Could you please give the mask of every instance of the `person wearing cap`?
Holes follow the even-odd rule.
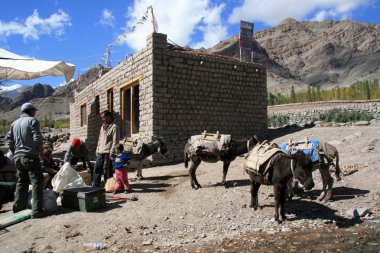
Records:
[[[22,113],[19,119],[15,120],[11,125],[10,130],[7,135],[7,140],[9,148],[14,156],[14,161],[17,173],[17,181],[15,199],[13,207],[13,212],[18,212],[27,208],[28,204],[28,199],[29,181],[32,185],[32,196],[33,200],[32,209],[32,218],[40,218],[44,216],[43,211],[43,173],[40,160],[40,155],[43,151],[43,138],[40,132],[40,126],[38,121],[35,117],[37,109],[32,103],[24,103],[21,108]]]
[[[101,187],[101,176],[104,175],[104,183],[108,181],[106,180],[113,177],[112,159],[115,157],[115,150],[119,140],[119,132],[116,125],[112,121],[111,112],[107,110],[101,113],[101,119],[103,123],[100,130],[96,152],[97,157],[93,175],[93,186]]]
[[[88,152],[87,148],[84,142],[83,142],[78,138],[74,138],[69,146],[65,155],[64,160],[65,163],[69,161],[70,165],[75,165],[81,160],[83,164],[84,168],[88,168],[92,173],[92,166],[89,159]]]

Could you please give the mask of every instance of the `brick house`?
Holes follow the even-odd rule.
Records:
[[[165,159],[153,156],[153,163],[172,163],[182,161],[184,144],[189,136],[200,133],[206,129],[210,132],[230,133],[235,138],[244,138],[256,134],[262,135],[267,130],[267,99],[266,68],[262,65],[251,63],[240,62],[236,59],[194,51],[183,51],[168,46],[166,34],[153,33],[147,39],[146,47],[108,72],[79,92],[75,93],[75,101],[70,106],[70,126],[71,136],[79,137],[86,142],[90,151],[90,155],[94,157],[100,125],[100,112],[107,109],[113,112],[114,120],[119,127],[121,137],[130,136],[137,133],[149,139],[153,136],[162,136],[167,142],[169,151]]]

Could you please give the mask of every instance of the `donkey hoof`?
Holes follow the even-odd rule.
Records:
[[[336,181],[341,181],[343,179],[339,176],[337,176],[335,177]]]
[[[282,221],[278,219],[275,219],[275,221],[279,226],[282,222]]]

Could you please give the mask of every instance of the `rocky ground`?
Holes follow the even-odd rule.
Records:
[[[286,204],[286,210],[289,220],[278,226],[273,220],[274,213],[272,187],[262,186],[259,192],[259,200],[263,206],[262,210],[255,211],[247,207],[250,199],[248,176],[242,170],[243,157],[238,158],[232,163],[228,174],[229,188],[218,185],[222,177],[222,164],[201,164],[197,172],[198,180],[204,188],[197,190],[191,190],[186,168],[182,164],[145,169],[143,173],[147,180],[132,182],[135,192],[131,194],[120,194],[127,197],[138,196],[138,201],[112,201],[107,203],[107,208],[91,213],[78,212],[62,208],[44,219],[36,220],[28,220],[0,231],[1,252],[84,252],[83,243],[99,241],[106,245],[104,252],[300,252],[328,251],[357,252],[379,252],[380,226],[380,178],[379,173],[380,147],[379,126],[346,127],[325,127],[305,129],[288,129],[284,132],[274,131],[270,132],[277,142],[286,141],[290,138],[301,141],[306,135],[311,138],[316,137],[323,141],[329,141],[337,147],[340,152],[340,160],[344,175],[343,180],[335,183],[332,202],[319,204],[316,200],[322,186],[319,173],[314,171],[315,188]],[[363,213],[364,217],[352,219],[353,209]],[[11,203],[4,205],[2,212],[10,211]],[[130,178],[136,176],[132,171]]]

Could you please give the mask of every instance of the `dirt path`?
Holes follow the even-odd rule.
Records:
[[[380,127],[343,127],[341,128],[313,128],[291,133],[278,138],[274,141],[283,142],[290,138],[303,139],[307,135],[318,138],[323,141],[331,141],[339,150],[343,169],[358,169],[356,173],[344,177],[342,181],[335,183],[333,201],[325,204],[316,203],[316,199],[322,186],[318,172],[314,173],[316,185],[314,189],[286,205],[288,221],[281,225],[276,225],[272,218],[274,213],[272,187],[262,186],[259,192],[259,201],[265,207],[261,210],[254,211],[247,207],[250,198],[248,177],[242,170],[243,158],[239,158],[232,163],[227,177],[230,188],[225,188],[216,184],[222,180],[222,164],[201,164],[197,172],[198,181],[205,187],[196,191],[191,189],[186,170],[182,164],[145,169],[143,173],[147,180],[132,183],[139,200],[134,202],[124,201],[109,203],[107,208],[98,212],[88,213],[76,212],[62,208],[52,215],[40,220],[28,220],[0,232],[1,252],[84,252],[83,243],[100,241],[107,245],[105,252],[178,252],[201,251],[220,252],[225,248],[227,252],[260,250],[266,248],[270,251],[296,251],[300,249],[313,249],[316,244],[311,240],[302,239],[302,235],[316,240],[323,235],[327,237],[324,245],[335,244],[331,241],[339,233],[343,239],[340,245],[347,246],[348,251],[354,249],[350,242],[358,240],[362,248],[378,253],[379,247],[373,239],[365,240],[373,237],[379,240],[380,177],[379,173],[380,143],[374,139],[380,132]],[[352,221],[346,214],[348,209],[362,207],[369,208],[373,213],[374,221]],[[10,204],[6,204],[5,210],[10,210]],[[129,176],[134,178],[134,172]],[[331,231],[329,238],[327,231]],[[294,232],[298,237],[293,237]]]

